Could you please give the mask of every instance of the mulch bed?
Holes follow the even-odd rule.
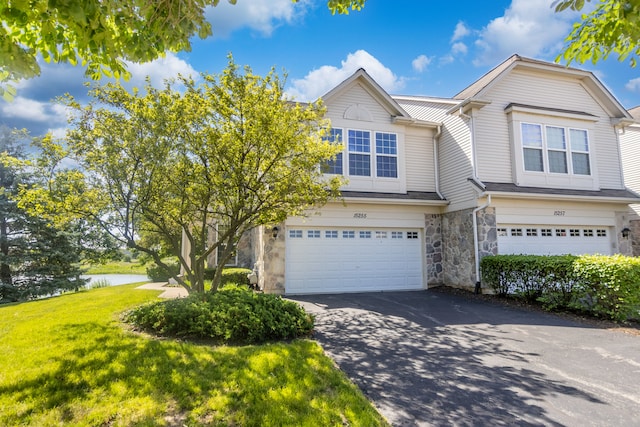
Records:
[[[476,294],[470,291],[463,289],[455,288],[448,286],[439,286],[428,289],[431,292],[448,293],[466,298],[484,301],[489,303],[533,311],[543,312],[580,323],[586,326],[626,333],[631,335],[640,336],[640,322],[633,322],[617,323],[613,321],[594,317],[583,314],[568,312],[561,312],[557,311],[551,312],[544,310],[541,305],[527,303],[523,300],[512,297],[503,297],[495,295],[485,294]]]

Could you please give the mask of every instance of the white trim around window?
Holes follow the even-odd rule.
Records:
[[[588,130],[569,127],[563,127],[538,123],[520,122],[524,170],[528,172],[536,172],[556,174],[591,175],[591,157]]]
[[[403,175],[401,157],[401,142],[399,133],[380,130],[372,130],[352,128],[337,128],[332,128],[331,133],[325,140],[343,144],[343,151],[333,160],[327,163],[324,169],[325,173],[343,175],[349,178],[349,187],[362,187],[363,183],[368,182],[366,189],[377,189],[384,190],[385,183],[392,185],[389,189],[395,189],[399,186]]]
[[[597,176],[596,159],[592,138],[594,130],[594,120],[590,118],[578,121],[575,117],[553,116],[551,111],[546,115],[530,114],[512,109],[507,112],[510,125],[512,141],[513,174],[516,184],[523,186],[558,188],[569,188],[591,190],[598,189],[599,184]]]

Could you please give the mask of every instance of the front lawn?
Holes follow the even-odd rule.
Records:
[[[135,284],[80,292],[44,300],[0,307],[0,425],[25,425],[36,426],[59,425],[149,426],[166,425],[238,425],[247,426],[360,425],[364,426],[387,425],[361,393],[337,370],[315,342],[306,340],[256,346],[220,347],[154,338],[124,330],[119,314],[128,308],[156,298],[158,291],[135,290]]]

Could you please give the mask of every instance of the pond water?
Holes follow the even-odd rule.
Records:
[[[92,284],[96,284],[98,282],[106,281],[110,286],[114,286],[132,283],[149,281],[149,279],[146,275],[140,274],[96,274],[94,275],[84,275],[80,277],[87,279],[86,278],[90,279],[90,281],[87,285],[87,287],[91,288]]]

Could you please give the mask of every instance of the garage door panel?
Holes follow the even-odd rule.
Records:
[[[538,225],[502,224],[497,227],[498,249],[498,254],[522,254],[545,255],[580,254],[603,254],[608,255],[612,253],[611,242],[611,232],[609,227],[597,226],[560,226]]]
[[[321,238],[308,238],[309,235],[317,237],[318,233],[301,228],[287,237],[286,271],[285,275],[286,293],[319,293],[422,289],[423,285],[421,240],[418,231],[371,229],[366,230],[333,228],[329,229],[318,228]],[[406,239],[407,234],[414,238]],[[335,236],[330,239],[325,236]]]

